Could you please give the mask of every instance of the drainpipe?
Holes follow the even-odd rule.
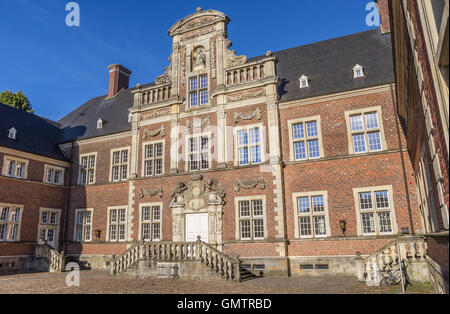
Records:
[[[71,152],[70,163],[68,180],[67,193],[66,200],[64,217],[63,234],[63,243],[62,247],[64,252],[66,252],[67,233],[68,219],[68,212],[70,208],[70,199],[71,195],[72,179],[73,164],[74,146],[74,142],[72,142],[71,147]]]

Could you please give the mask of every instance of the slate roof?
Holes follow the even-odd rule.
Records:
[[[59,160],[67,161],[60,150],[57,144],[58,138],[60,134],[60,130],[57,123],[26,112],[1,103],[0,104],[0,146],[22,151]],[[17,131],[16,140],[8,138],[8,130],[14,127]]]
[[[394,82],[393,64],[390,34],[381,34],[379,28],[363,32],[284,50],[273,53],[279,60],[277,67],[277,73],[281,80],[279,92],[281,102],[369,87]],[[128,121],[128,110],[133,104],[132,89],[126,89],[114,98],[107,100],[106,95],[94,98],[60,120],[62,131],[59,142],[67,142],[77,139],[84,139],[127,131],[131,130],[131,125]],[[353,68],[357,63],[364,67],[366,77],[353,80]],[[299,89],[299,79],[302,74],[308,76],[310,83],[310,88]],[[107,120],[102,129],[96,129],[96,123],[99,118]],[[255,61],[265,56],[261,56],[248,59],[248,62]],[[154,85],[150,83],[144,86]]]

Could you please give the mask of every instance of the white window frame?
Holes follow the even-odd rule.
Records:
[[[211,132],[203,132],[201,133],[185,136],[185,149],[186,152],[185,157],[186,155],[185,164],[185,171],[188,172],[195,172],[204,171],[208,170],[212,168],[212,164],[213,158],[211,151],[212,153],[212,137]],[[202,168],[201,165],[201,159],[199,162],[199,169],[195,170],[190,170],[189,156],[192,154],[200,154],[204,151],[201,150],[201,140],[198,144],[199,149],[197,152],[193,153],[190,152],[190,139],[193,138],[199,138],[201,139],[201,137],[207,137],[208,139],[208,168]]]
[[[141,169],[142,177],[155,177],[160,176],[165,174],[165,140],[157,140],[153,141],[150,141],[142,143],[142,162]],[[151,145],[156,145],[158,144],[162,144],[162,156],[159,158],[155,158],[155,151],[152,158],[147,158],[146,160],[146,146]],[[161,174],[155,174],[155,162],[153,162],[157,159],[161,159],[162,161],[162,167],[161,165],[162,170]],[[146,170],[146,162],[151,160],[153,164],[152,169],[152,175],[147,175]]]
[[[102,119],[98,119],[100,120],[97,120],[97,129],[102,129],[104,121]]]
[[[324,155],[324,151],[322,137],[321,126],[321,122],[320,115],[316,115],[318,116],[313,116],[301,118],[296,119],[288,120],[289,135],[290,149],[290,161],[294,162],[297,161],[304,161],[318,159],[325,157]],[[320,157],[315,157],[309,158],[309,151],[308,140],[318,140],[319,147],[319,151]],[[304,159],[296,159],[295,156],[295,146],[294,146],[296,142],[305,142],[306,158]],[[304,135],[304,139],[294,139],[293,126],[301,123],[303,124]],[[317,122],[317,136],[307,137],[307,131],[306,124],[309,122]]]
[[[299,78],[299,87],[300,89],[310,87],[309,82],[309,80],[307,76],[303,75]],[[306,83],[304,87],[302,84],[304,83]]]
[[[119,242],[126,242],[128,238],[128,206],[113,206],[107,208],[107,224],[106,241],[114,243]],[[116,226],[116,237],[115,239],[111,239],[110,229],[112,225]],[[124,239],[120,239],[119,230],[119,225],[123,225],[124,227]],[[111,222],[111,213],[112,211],[116,211],[116,220],[115,222]],[[125,213],[125,220],[124,222],[120,221],[120,211],[124,211]]]
[[[11,156],[7,155],[4,155],[2,174],[4,176],[19,179],[27,179],[28,174],[28,170],[29,160],[21,158]],[[15,170],[13,175],[10,175],[9,172],[10,165],[13,161],[15,166],[14,165]],[[22,172],[22,176],[18,176],[17,173],[18,168],[18,164],[19,162],[22,166],[23,164]]]
[[[187,98],[188,108],[193,109],[198,108],[204,106],[208,106],[210,103],[210,94],[209,96],[210,80],[209,82],[210,75],[207,73],[199,73],[188,78],[187,83]],[[208,99],[207,103],[202,104],[201,101],[201,92],[206,90]],[[193,94],[194,93],[198,94],[197,95],[197,104],[196,106],[192,106],[191,101],[191,94]],[[200,87],[201,77],[206,75],[207,79],[207,84],[209,84],[205,87]],[[193,78],[197,78],[197,88],[193,89],[191,89],[191,81]]]
[[[344,112],[347,126],[348,144],[348,150],[349,154],[354,155],[376,152],[387,150],[387,145],[384,131],[382,111],[381,106],[376,106],[374,107],[357,109]],[[370,150],[369,145],[368,134],[373,132],[379,132],[380,134],[381,150]],[[365,144],[366,150],[361,152],[356,152],[353,143],[353,135],[357,134],[364,134]],[[363,122],[363,130],[357,131],[353,131],[351,126],[350,117],[360,115],[361,115]],[[369,114],[372,113],[376,113],[378,121],[378,128],[367,129],[365,115]]]
[[[139,229],[138,240],[140,241],[151,242],[155,242],[162,241],[163,235],[163,226],[162,222],[163,216],[163,202],[154,202],[152,203],[141,203],[139,206],[139,226],[138,231]],[[143,235],[143,224],[150,224],[150,239],[144,240]],[[159,239],[153,239],[153,224],[159,224],[159,232],[160,236]],[[143,213],[144,215],[144,208],[150,208],[150,220],[144,220]],[[159,207],[159,220],[154,219],[153,211],[153,207]]]
[[[356,64],[353,68],[353,77],[354,79],[358,78],[365,77],[364,68],[364,67],[358,64]],[[360,71],[360,74],[356,73],[359,71]]]
[[[353,192],[355,203],[356,216],[357,224],[357,234],[360,236],[375,236],[394,235],[398,233],[398,227],[396,219],[396,214],[394,201],[393,194],[393,190],[392,185],[388,185],[384,186],[376,186],[357,188],[353,188]],[[379,229],[378,213],[382,212],[388,212],[390,213],[392,232],[380,232]],[[374,217],[375,233],[363,233],[362,214],[369,214],[373,213]],[[387,191],[388,195],[389,203],[389,208],[378,209],[376,207],[375,191]],[[359,193],[369,192],[372,193],[372,209],[360,209]]]
[[[258,165],[263,163],[267,161],[267,157],[265,149],[266,137],[266,130],[261,122],[257,124],[254,124],[239,126],[233,128],[234,138],[234,157],[235,155],[234,164],[236,167],[241,166],[246,167],[244,166]],[[251,158],[251,146],[256,146],[251,143],[250,129],[259,128],[260,141],[259,145],[260,147],[261,161],[252,163]],[[249,164],[240,164],[239,151],[241,147],[248,147]],[[248,132],[248,144],[243,146],[239,144],[239,132],[246,131]]]
[[[93,219],[94,209],[92,208],[88,208],[84,209],[77,209],[75,210],[74,223],[74,231],[73,236],[74,242],[84,243],[91,242],[92,242],[93,226]],[[91,223],[86,223],[85,219],[86,215],[83,215],[83,222],[80,224],[78,222],[78,213],[81,212],[90,212],[91,217],[90,222]],[[77,237],[77,230],[78,225],[82,226],[82,237],[80,241]],[[85,228],[86,226],[90,226],[89,238],[87,241],[85,238]]]
[[[44,171],[43,182],[46,183],[56,185],[64,185],[64,180],[65,168],[55,166],[47,164],[45,164],[44,167]],[[58,171],[60,171],[61,172],[60,177],[60,182],[58,183],[54,182],[55,177],[55,173]],[[53,174],[51,175],[51,179],[49,182],[48,178],[49,176],[49,171],[53,171]]]
[[[0,225],[5,226],[4,235],[4,239],[0,238],[0,243],[5,242],[19,242],[20,240],[21,228],[22,218],[24,207],[23,205],[12,204],[6,203],[0,203]],[[4,208],[8,208],[8,213],[6,219],[2,221],[2,213]],[[19,214],[14,221],[12,220],[13,216],[11,211],[19,209]],[[16,225],[15,235],[15,239],[10,239],[11,232],[11,228]],[[17,211],[16,214],[17,216]]]
[[[294,231],[296,240],[297,239],[326,238],[331,236],[331,230],[329,221],[328,198],[328,191],[312,191],[310,192],[301,192],[292,194],[294,221],[295,230]],[[315,235],[314,216],[325,216],[326,231],[326,235]],[[301,217],[310,217],[311,229],[311,235],[301,235],[299,219]],[[313,213],[312,198],[315,196],[322,196],[324,201],[324,212],[320,213]],[[309,213],[301,214],[299,213],[298,202],[299,198],[309,198],[310,211]]]
[[[16,140],[14,139],[16,139],[17,129],[16,131],[15,127],[13,127],[9,129],[8,132],[8,138]]]
[[[92,153],[87,153],[79,155],[79,163],[78,180],[78,184],[83,186],[95,184],[96,182],[96,176],[97,156],[97,152],[90,152]],[[86,181],[83,185],[81,178],[82,178],[82,172],[85,171],[86,173]],[[87,167],[83,168],[82,164],[82,160],[83,158],[87,158]],[[93,171],[93,182],[89,182],[89,171]],[[94,167],[90,167],[90,157],[94,156]]]
[[[235,228],[235,232],[236,240],[243,241],[261,241],[267,239],[268,237],[267,213],[266,208],[266,195],[253,195],[255,196],[235,197],[235,215],[236,219]],[[264,234],[264,238],[254,238],[254,229],[253,220],[263,219]],[[250,220],[251,236],[250,238],[241,238],[241,220]],[[263,208],[263,215],[254,217],[251,202],[257,200],[261,200]],[[250,206],[249,210],[251,215],[248,217],[240,217],[240,201],[248,201]]]
[[[42,229],[53,229],[54,231],[54,238],[55,248],[58,248],[59,240],[60,223],[61,215],[61,209],[45,208],[40,207],[39,212],[39,221],[38,225],[37,242],[39,243],[43,243],[40,238]],[[51,218],[51,214],[56,214],[56,219],[54,223],[52,223]],[[47,213],[47,222],[43,222],[43,213]]]
[[[116,148],[111,150],[110,155],[110,162],[109,181],[112,182],[120,182],[127,181],[129,178],[131,160],[130,151],[130,146],[126,146],[128,147]],[[119,167],[119,178],[116,180],[114,179],[113,172],[114,167],[118,167],[117,166]],[[122,162],[122,153],[123,151],[127,151],[127,162],[125,163]],[[114,164],[114,153],[116,153],[119,152],[119,164]],[[122,178],[122,166],[123,166],[126,165],[126,178]]]

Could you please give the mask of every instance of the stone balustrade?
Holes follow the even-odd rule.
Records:
[[[231,69],[226,71],[226,80],[227,86],[237,85],[238,84],[245,83],[265,78],[265,71],[264,64],[260,63],[256,63],[258,64],[253,64],[241,66],[240,67]]]
[[[240,280],[240,269],[241,261],[237,258],[233,258],[219,251],[208,244],[199,240],[195,242],[144,242],[136,244],[119,256],[113,256],[110,271],[111,275],[115,275],[123,273],[137,262],[141,260],[163,262],[185,262],[192,261],[197,262],[214,271],[223,279],[238,281]]]
[[[138,93],[139,104],[142,105],[146,105],[159,102],[168,100],[170,98],[171,94],[171,86],[169,85],[159,85],[157,86],[153,86],[149,88],[141,90],[139,94]]]
[[[42,244],[36,244],[35,249],[35,257],[39,257],[46,258],[48,262],[49,266],[49,270],[52,272],[62,272],[64,271],[65,263],[65,256],[63,251],[60,253],[56,250],[46,243]]]

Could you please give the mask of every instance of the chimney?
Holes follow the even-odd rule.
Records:
[[[127,89],[129,86],[129,79],[132,72],[123,66],[119,64],[114,64],[109,66],[109,81],[108,98],[110,98],[115,97],[120,90],[124,88]]]
[[[390,15],[389,8],[389,1],[391,0],[376,0],[377,4],[378,2],[380,16],[381,22],[381,29],[382,33],[390,33],[391,31]]]

